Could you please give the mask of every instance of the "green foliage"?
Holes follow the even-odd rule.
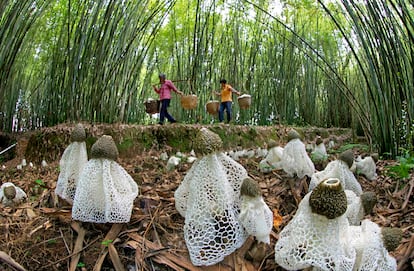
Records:
[[[122,142],[117,146],[119,151],[120,152],[121,152],[125,151],[134,146],[134,143],[132,138],[124,138]]]
[[[39,187],[45,188],[46,186],[46,185],[43,180],[39,179],[35,180],[35,184],[38,188]]]
[[[34,181],[33,191],[33,195],[30,197],[32,201],[33,200],[37,200],[37,195],[41,194],[41,192],[47,189],[46,183],[42,180],[40,179],[38,179]]]
[[[100,243],[104,246],[107,246],[113,242],[113,240],[105,240]]]
[[[414,165],[414,155],[410,153],[410,152],[406,150],[403,155],[397,156],[397,163],[396,165],[388,166],[386,167],[386,171],[388,175],[394,178],[400,179],[404,180],[410,178],[410,174],[413,173]]]
[[[46,242],[51,245],[58,243],[57,242],[57,240],[55,239],[50,239]]]

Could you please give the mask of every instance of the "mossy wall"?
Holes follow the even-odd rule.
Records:
[[[164,150],[170,153],[174,153],[178,151],[185,152],[190,152],[193,148],[193,139],[201,127],[206,127],[219,135],[223,141],[224,150],[229,150],[239,148],[267,148],[267,142],[272,139],[282,145],[286,142],[286,137],[287,131],[292,127],[278,126],[244,126],[217,124],[213,125],[198,125],[194,124],[190,125],[182,124],[162,125],[149,125],[145,126],[141,125],[104,124],[94,125],[84,123],[87,138],[86,140],[88,152],[96,140],[103,135],[111,135],[116,143],[121,157],[133,157],[142,152],[150,150]],[[40,162],[44,159],[47,161],[54,161],[59,160],[65,149],[70,143],[70,135],[76,124],[62,124],[57,126],[43,129],[32,133],[26,148],[25,157],[31,161]],[[294,127],[303,137],[303,141],[312,141],[318,135],[327,138],[334,136],[351,139],[353,133],[348,129],[321,129],[312,127],[304,128]]]

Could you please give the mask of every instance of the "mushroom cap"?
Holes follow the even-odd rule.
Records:
[[[103,158],[113,160],[115,161],[118,157],[119,153],[115,143],[112,137],[108,135],[104,135],[98,139],[92,146],[91,151],[91,157],[92,159]]]
[[[271,148],[279,146],[278,145],[276,141],[272,139],[270,139],[268,143],[268,148]]]
[[[79,123],[80,124],[77,124],[71,134],[71,141],[74,142],[81,142],[85,141],[86,137],[86,133],[83,125]]]
[[[370,191],[371,192],[365,192],[360,195],[361,202],[364,210],[364,213],[367,214],[371,213],[374,207],[377,202],[377,198],[375,193]]]
[[[323,143],[322,137],[320,136],[319,135],[316,139],[316,142],[314,142],[318,145],[322,143]]]
[[[313,189],[309,198],[309,204],[313,213],[325,216],[329,219],[333,219],[338,217],[342,215],[346,212],[347,206],[347,201],[346,194],[343,189],[340,180],[336,178],[329,178],[324,180],[317,186]]]
[[[371,155],[372,159],[373,157],[374,162],[378,162],[379,160],[379,154],[378,153],[374,153],[372,154]]]
[[[261,190],[257,182],[251,178],[250,177],[246,177],[243,181],[243,182],[240,189],[241,196],[242,195],[253,197],[257,197],[261,196]]]
[[[11,185],[10,186],[6,186],[3,188],[3,192],[5,197],[10,200],[14,199],[16,196],[16,192],[17,194],[15,186]]]
[[[215,133],[204,127],[199,130],[199,131],[196,136],[194,142],[194,150],[198,153],[199,153],[203,155],[207,155],[218,151],[222,149],[223,143],[220,137]]]
[[[403,233],[401,229],[397,228],[396,228],[385,227],[381,229],[382,238],[384,246],[389,252],[394,251],[399,245],[401,241]]]
[[[295,130],[293,129],[289,131],[288,134],[288,141],[290,141],[294,139],[301,139],[301,138],[300,134]]]
[[[352,167],[354,160],[354,155],[352,150],[350,149],[343,152],[339,155],[338,159],[344,161],[348,166],[350,168]]]

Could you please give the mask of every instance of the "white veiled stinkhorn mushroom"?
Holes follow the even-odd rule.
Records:
[[[181,161],[181,158],[175,156],[172,156],[168,159],[167,163],[166,168],[168,171],[172,171],[175,167],[179,165]]]
[[[241,196],[241,208],[239,218],[240,223],[243,225],[247,232],[249,234],[255,237],[257,241],[262,242],[268,244],[270,243],[270,233],[272,229],[273,225],[273,213],[264,201],[261,192],[259,185],[251,177],[246,177],[243,182],[240,190]]]
[[[368,180],[372,181],[373,180],[377,177],[376,168],[376,163],[375,159],[371,156],[368,156],[364,158],[361,158],[361,156],[358,156],[355,160],[356,172],[365,176]]]
[[[26,193],[19,187],[10,182],[6,182],[1,185],[0,190],[0,201],[3,205],[13,207],[23,202],[27,197]]]
[[[282,165],[283,147],[278,146],[276,142],[273,140],[271,140],[268,145],[269,145],[269,149],[265,158],[264,159],[260,161],[259,166],[261,172],[266,173],[267,173],[273,170],[277,170],[282,169]]]
[[[268,153],[268,149],[259,147],[256,149],[256,153],[255,157],[258,158],[262,158],[266,157]]]
[[[185,217],[184,236],[192,263],[197,266],[206,266],[215,264],[223,260],[225,256],[229,255],[242,245],[248,236],[238,219],[240,208],[240,189],[242,182],[247,176],[247,171],[238,163],[220,151],[222,147],[222,141],[218,135],[203,127],[197,134],[195,141],[195,152],[204,156],[195,161],[175,193],[175,202],[176,208],[181,215]]]
[[[326,147],[321,137],[319,135],[316,139],[315,146],[311,153],[311,157],[312,161],[319,162],[327,160],[328,156],[326,149]]]
[[[350,226],[347,217],[349,200],[339,180],[335,178],[330,178],[323,181],[304,197],[293,219],[282,231],[275,247],[275,259],[278,264],[289,270],[294,270],[311,267],[315,270],[336,271],[396,271],[396,260],[387,253],[394,250],[399,244],[403,232],[398,229],[381,228],[374,223],[366,219],[362,221],[361,226]],[[373,206],[375,195],[368,192],[361,195],[361,203],[365,212]]]
[[[353,191],[349,190],[345,190],[347,198],[347,210],[345,214],[349,221],[350,225],[360,225],[362,220],[365,215],[370,214],[373,208],[377,202],[376,196],[374,192],[364,192],[358,197]]]
[[[337,160],[329,162],[323,171],[317,172],[311,176],[311,180],[309,186],[309,190],[311,190],[319,184],[323,180],[329,178],[337,178],[342,182],[342,187],[346,190],[351,190],[358,196],[362,194],[362,188],[358,181],[350,169],[353,163],[353,154],[352,150],[347,150],[340,154]]]
[[[283,151],[282,162],[282,166],[284,171],[291,177],[292,177],[296,174],[298,178],[303,178],[305,175],[310,177],[315,172],[315,168],[313,163],[308,155],[304,144],[301,140],[298,132],[294,130],[290,130],[288,133],[288,142],[285,146]]]
[[[71,204],[73,204],[73,201],[75,194],[78,180],[83,168],[86,164],[88,160],[85,140],[86,136],[85,130],[82,124],[77,124],[71,134],[71,142],[64,152],[61,158],[59,163],[60,167],[60,171],[55,191],[56,194]]]
[[[345,244],[356,251],[356,259],[353,270],[360,271],[393,271],[397,270],[396,260],[388,253],[395,249],[400,243],[402,235],[402,231],[397,228],[381,228],[375,223],[367,219],[362,221],[361,226],[351,226],[349,229],[348,236]]]
[[[91,158],[85,166],[79,178],[72,210],[72,218],[83,222],[104,223],[124,223],[129,222],[131,216],[134,200],[138,194],[138,186],[124,168],[119,165],[116,161],[118,157],[118,151],[112,136],[104,135],[95,142],[91,149]]]
[[[275,262],[287,270],[296,270],[313,267],[318,270],[335,271],[352,271],[353,265],[355,261],[355,251],[344,246],[342,236],[346,235],[349,226],[347,218],[344,215],[347,208],[347,200],[340,181],[334,178],[330,178],[323,181],[311,192],[305,195],[299,205],[296,213],[292,220],[284,227],[275,246]]]

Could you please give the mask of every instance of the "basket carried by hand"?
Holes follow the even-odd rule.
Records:
[[[244,94],[238,97],[239,108],[240,107],[242,109],[246,109],[250,107],[251,103],[251,95],[245,94]]]
[[[146,108],[146,112],[149,114],[154,114],[159,113],[160,103],[160,101],[159,100],[149,99],[148,100],[144,102],[144,104]]]
[[[193,94],[191,95],[185,95],[181,96],[181,106],[185,109],[195,109],[197,106],[197,96]]]
[[[218,114],[220,102],[216,100],[212,100],[208,102],[207,102],[206,106],[206,110],[209,114],[214,115]]]

